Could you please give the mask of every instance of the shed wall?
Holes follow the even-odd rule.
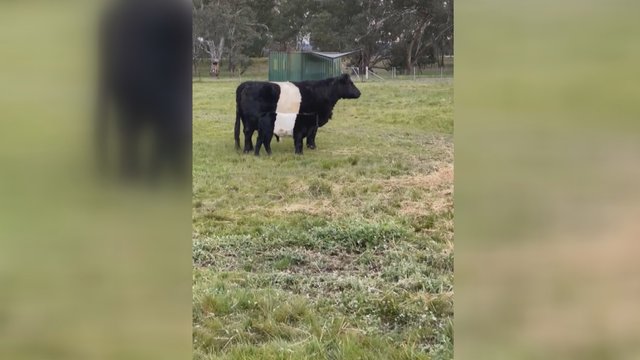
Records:
[[[335,59],[322,58],[308,53],[292,52],[271,52],[269,58],[269,81],[291,81],[314,80],[319,80],[340,75],[341,71],[341,61],[339,58]]]

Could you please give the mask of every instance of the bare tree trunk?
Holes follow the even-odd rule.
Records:
[[[418,28],[412,35],[412,37],[407,49],[406,56],[406,65],[407,71],[411,71],[412,67],[414,66],[414,62],[418,57],[420,51],[422,47],[422,39],[428,23],[428,19],[424,19],[420,24]]]
[[[433,42],[435,59],[439,68],[445,67],[444,66],[444,52],[442,46],[442,42],[438,40],[434,40]]]
[[[367,51],[363,51],[361,54],[360,68],[359,70],[361,74],[364,74],[365,72],[366,67],[369,66],[371,57],[369,53]]]
[[[205,51],[209,54],[210,58],[210,75],[219,78],[219,73],[220,63],[222,58],[225,38],[221,37],[217,48],[213,40],[205,40],[205,44],[203,47]]]
[[[198,63],[197,59],[194,58],[192,62],[193,70],[193,75],[199,75],[198,68]]]
[[[233,49],[230,49],[230,51],[228,55],[228,71],[233,74],[235,71],[235,65],[232,58]]]
[[[406,63],[405,64],[407,72],[411,72],[412,66],[413,65],[412,56],[413,40],[412,40],[407,48],[406,55],[406,60],[405,58]]]
[[[221,59],[222,59],[222,57],[224,46],[225,38],[226,37],[222,36],[219,43],[218,50],[218,58]]]

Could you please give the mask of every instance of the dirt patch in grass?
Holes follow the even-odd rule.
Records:
[[[419,189],[424,190],[418,199],[404,199],[400,203],[399,213],[406,216],[422,216],[430,214],[438,214],[453,210],[453,165],[449,163],[440,163],[434,172],[427,174],[416,174],[383,180],[379,182],[384,188],[384,192],[397,192],[403,189]]]
[[[327,207],[330,202],[328,201],[318,201],[314,202],[297,203],[289,204],[285,204],[281,207],[272,208],[271,211],[276,213],[280,213],[280,212],[285,214],[299,212],[314,215],[318,215],[326,212]]]
[[[416,188],[428,190],[439,189],[445,187],[453,189],[453,164],[447,163],[439,163],[433,166],[437,169],[433,172],[428,174],[414,174],[406,176],[399,176],[388,179],[378,181],[384,186],[386,190],[392,190],[398,188]]]

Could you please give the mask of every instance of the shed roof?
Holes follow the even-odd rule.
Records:
[[[358,50],[354,50],[347,52],[326,52],[312,51],[308,52],[310,53],[317,56],[325,58],[334,59],[342,57],[356,52],[360,51],[359,48]]]

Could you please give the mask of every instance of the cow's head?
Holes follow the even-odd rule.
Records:
[[[349,74],[343,74],[335,79],[334,84],[334,88],[340,98],[345,99],[355,99],[359,98],[361,94],[359,90],[353,83],[350,78]]]

